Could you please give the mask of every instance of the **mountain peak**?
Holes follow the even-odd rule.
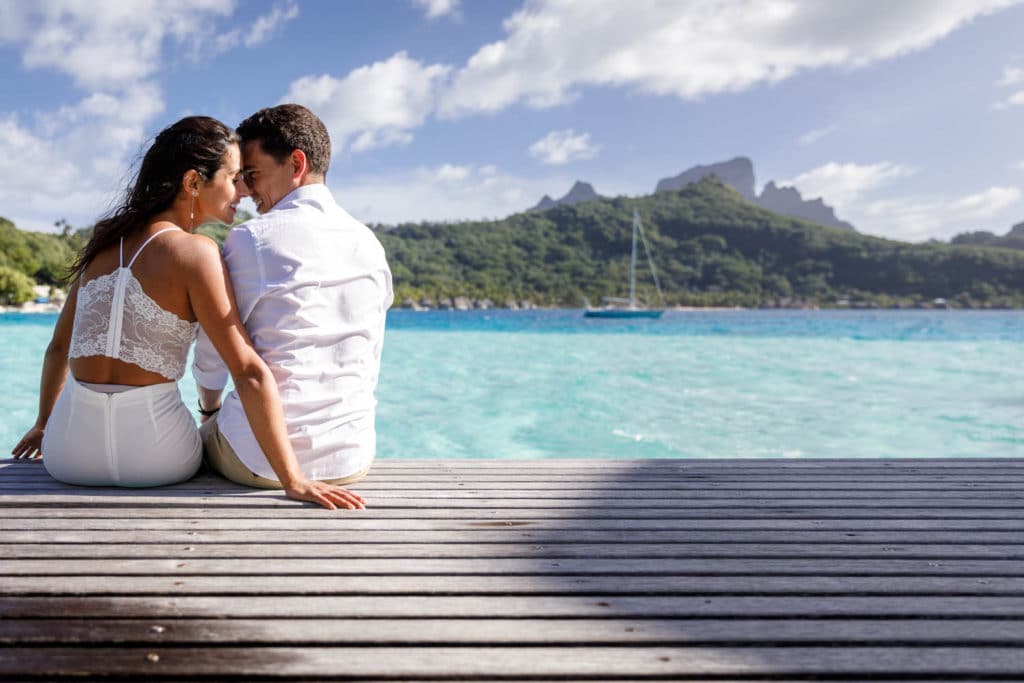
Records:
[[[541,199],[537,205],[530,210],[546,210],[552,208],[557,205],[556,203],[549,195],[545,194]]]
[[[538,204],[531,208],[530,211],[540,211],[563,205],[572,205],[601,198],[590,183],[578,180],[573,185],[567,194],[556,200],[552,200],[548,195],[544,195]]]
[[[748,201],[776,213],[805,219],[831,227],[849,230],[855,230],[852,225],[837,218],[832,208],[826,205],[822,199],[805,200],[796,188],[788,186],[779,186],[773,181],[768,181],[759,197],[754,189],[755,181],[753,165],[748,157],[737,157],[730,160],[708,165],[700,165],[693,167],[674,177],[664,179],[658,182],[655,192],[676,190],[708,177],[715,177],[736,190]]]
[[[763,208],[785,215],[802,218],[827,226],[847,230],[855,230],[850,223],[841,220],[836,216],[833,208],[825,204],[821,198],[805,200],[796,188],[789,186],[778,187],[773,180],[765,185],[761,194],[754,202]]]
[[[756,198],[754,169],[751,160],[746,157],[736,157],[727,161],[706,165],[699,165],[691,168],[676,176],[660,180],[656,187],[655,192],[678,190],[685,186],[709,176],[713,176],[737,190],[747,201],[752,201]]]

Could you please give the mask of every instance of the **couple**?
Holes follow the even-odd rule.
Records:
[[[305,107],[287,104],[258,111],[233,131],[213,118],[194,116],[183,119],[157,134],[122,205],[96,224],[92,236],[71,267],[71,288],[44,358],[37,421],[12,451],[16,458],[40,457],[53,478],[77,485],[159,486],[187,480],[197,472],[205,454],[208,465],[230,480],[253,487],[283,489],[288,496],[331,508],[363,508],[364,499],[340,486],[366,476],[375,453],[375,398],[386,312],[393,299],[391,277],[382,247],[372,232],[339,208],[325,184],[331,146],[325,124]],[[192,231],[204,222],[232,223],[239,200],[251,195],[260,215],[229,232],[222,253],[213,241]],[[198,429],[177,388],[193,340],[197,344],[192,371],[199,388],[202,426]],[[236,388],[221,401],[229,374]]]

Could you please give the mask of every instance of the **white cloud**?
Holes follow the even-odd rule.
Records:
[[[591,143],[589,133],[576,134],[574,130],[569,130],[554,131],[532,144],[529,148],[530,155],[545,164],[554,165],[564,164],[574,160],[589,159],[595,156],[599,148]]]
[[[149,123],[164,107],[162,93],[154,83],[142,82],[123,92],[97,92],[55,110],[22,117],[0,111],[0,176],[5,180],[0,186],[0,203],[9,218],[22,228],[40,230],[49,228],[57,217],[66,217],[75,225],[86,225],[104,212],[128,179],[130,161],[142,148]]]
[[[811,130],[801,135],[798,141],[800,145],[805,146],[812,144],[832,133],[837,129],[837,125],[832,125],[825,127]]]
[[[79,184],[108,183],[124,173],[127,159],[135,154],[145,140],[148,123],[165,108],[159,86],[153,83],[140,83],[122,94],[96,93],[86,97],[75,105],[61,107],[57,112],[37,115],[36,132],[58,146],[64,156],[73,160],[86,174]]]
[[[1021,161],[1014,164],[1010,167],[1016,170],[1024,170],[1024,161]]]
[[[1012,5],[1016,0],[906,0],[884,3],[875,2],[802,0],[652,0],[636,4],[615,0],[528,0],[527,5],[504,21],[507,38],[481,47],[455,75],[453,86],[444,96],[439,110],[446,116],[502,109],[522,100],[532,107],[549,107],[573,100],[585,86],[625,86],[646,93],[693,99],[712,94],[741,91],[756,85],[778,82],[804,70],[828,67],[858,67],[924,49],[976,17]]]
[[[1002,78],[996,82],[996,86],[1003,87],[1015,87],[1024,84],[1024,68],[1012,67],[1004,67]],[[1004,99],[994,102],[992,108],[996,110],[1001,110],[1016,106],[1024,105],[1024,90],[1018,89],[1014,93]]]
[[[1020,90],[1003,100],[997,102],[993,104],[993,108],[999,110],[1005,109],[1010,107],[1024,105],[1024,90]]]
[[[0,185],[0,206],[4,207],[6,217],[14,221],[20,228],[40,231],[50,229],[56,219],[62,216],[71,217],[86,215],[92,218],[105,209],[113,197],[109,188],[103,189],[93,170],[73,162],[65,147],[66,139],[58,140],[34,133],[13,114],[0,115],[0,177],[5,179]]]
[[[299,13],[299,8],[294,2],[290,2],[286,6],[278,5],[273,8],[271,12],[258,18],[243,41],[246,47],[252,47],[263,43],[283,24],[297,17]]]
[[[278,4],[273,7],[270,12],[257,18],[249,29],[243,33],[243,29],[237,28],[227,32],[220,33],[212,40],[212,52],[216,54],[233,49],[241,44],[249,48],[263,44],[284,24],[296,18],[299,14],[299,6],[292,0],[285,4]]]
[[[0,31],[0,41],[21,47],[23,65],[28,68],[50,68],[69,75],[78,86],[89,89],[121,88],[152,76],[159,69],[163,42],[170,40],[179,45],[196,47],[213,34],[210,19],[231,14],[234,4],[233,0],[181,0],[171,3],[148,0],[125,2],[118,0],[95,0],[87,2],[72,0],[56,0],[44,3],[10,1],[0,5],[0,24],[17,28]]]
[[[781,185],[793,185],[807,199],[821,197],[829,205],[845,210],[865,194],[881,187],[890,181],[912,175],[916,170],[907,166],[886,161],[874,164],[863,164],[830,162],[804,173],[790,180],[783,181]]]
[[[434,109],[437,91],[447,76],[450,67],[439,65],[426,65],[400,52],[384,61],[357,68],[341,79],[328,75],[303,77],[293,82],[287,94],[281,101],[303,104],[318,112],[328,127],[335,148],[362,151],[378,147],[407,143],[413,138],[410,131],[420,126]]]
[[[0,0],[0,44],[19,50],[24,68],[52,70],[67,75],[74,86],[69,95],[57,94],[66,103],[49,110],[15,114],[0,107],[0,119],[5,130],[0,135],[0,176],[5,179],[0,190],[0,206],[18,226],[30,229],[49,229],[57,217],[65,217],[75,225],[86,225],[108,209],[129,178],[132,159],[140,152],[154,118],[165,110],[163,91],[156,81],[167,48],[187,55],[205,47],[216,30],[215,19],[232,14],[235,0],[183,0],[171,4],[148,0],[121,2],[117,0],[54,0],[37,3]],[[18,106],[8,99],[7,107]]]
[[[877,198],[878,193],[891,189],[896,180],[914,175],[917,169],[886,161],[875,164],[828,163],[782,183],[795,186],[806,199],[820,197],[828,204],[833,206],[861,232],[907,241],[918,241],[934,238],[945,239],[964,231],[991,228],[1013,218],[1002,213],[1016,206],[1024,195],[1015,187],[994,187],[968,195],[950,197],[924,196],[901,196]]]
[[[1024,83],[1024,68],[1010,67],[1004,67],[1003,77],[995,84],[998,86],[1014,86]]]
[[[435,174],[435,178],[442,181],[463,180],[468,177],[472,170],[470,166],[461,166],[449,164],[444,164],[438,168]]]
[[[413,0],[413,5],[425,9],[428,19],[435,19],[450,14],[457,15],[460,0]]]
[[[332,189],[341,204],[354,216],[363,222],[393,224],[404,222],[471,220],[500,218],[529,208],[554,187],[568,186],[572,182],[570,177],[520,177],[508,174],[491,165],[445,165],[401,171],[384,175],[347,177]]]
[[[3,177],[2,191],[14,195],[19,193],[36,192],[56,195],[76,185],[78,169],[69,161],[47,140],[34,134],[20,123],[17,117],[12,114],[0,119],[0,177]],[[35,156],[35,167],[40,170],[48,169],[48,173],[34,173],[24,164]]]
[[[947,239],[961,232],[992,228],[989,224],[1003,212],[1019,205],[1022,197],[1021,190],[1011,187],[993,187],[973,194],[951,199],[935,198],[904,198],[876,201],[869,204],[852,217],[858,227],[870,228],[869,232],[903,240],[917,241],[933,238]]]

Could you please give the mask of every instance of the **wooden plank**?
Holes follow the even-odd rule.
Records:
[[[601,476],[526,477],[509,475],[443,476],[434,475],[379,477],[371,477],[352,485],[351,488],[368,491],[414,490],[418,488],[453,490],[465,489],[480,490],[603,490],[627,486],[632,490],[681,490],[699,492],[711,489],[718,491],[794,491],[831,490],[855,492],[867,486],[876,491],[917,490],[925,491],[996,490],[1014,491],[1024,480],[1024,476],[971,477],[966,475],[957,477],[892,476],[880,477],[835,476],[823,477],[787,476],[690,478],[663,476],[653,478],[609,475]],[[49,489],[63,491],[75,491],[83,488],[60,483],[43,474],[34,474],[29,476],[3,475],[4,488],[22,490]],[[216,489],[238,493],[248,492],[247,488],[212,478],[198,478],[172,486],[175,491],[194,491]]]
[[[81,532],[76,542],[74,532],[49,532],[60,537],[23,534],[29,542],[0,544],[0,551],[7,560],[21,553],[36,554],[34,549],[40,549],[51,557],[119,557],[178,554],[187,543],[197,555],[225,557],[286,557],[362,559],[367,558],[515,558],[541,560],[551,558],[642,558],[659,559],[722,558],[915,559],[973,559],[1024,560],[1024,546],[1017,544],[967,544],[788,543],[774,544],[755,542],[715,543],[565,543],[544,539],[523,542],[485,543],[348,543],[311,539],[304,542],[263,542],[259,537],[237,538],[232,542],[209,542],[200,531],[183,541],[169,543],[151,542],[145,537],[154,532],[118,534],[114,532]],[[104,534],[108,540],[102,542],[93,541],[94,534]]]
[[[516,559],[471,558],[455,559],[412,558],[375,559],[346,559],[342,556],[334,563],[322,557],[306,558],[263,556],[251,559],[203,557],[197,546],[186,546],[161,559],[132,559],[111,555],[103,559],[34,559],[0,559],[0,576],[98,574],[114,576],[171,574],[276,575],[379,574],[402,575],[432,574],[441,575],[491,574],[550,575],[614,574],[679,575],[709,574],[722,575],[749,575],[780,574],[829,576],[850,575],[899,576],[935,576],[1012,577],[1024,574],[1020,561],[1000,559],[979,560],[949,559],[866,559],[862,558],[780,559],[756,558],[708,559]]]
[[[111,542],[102,544],[66,542],[57,544],[41,537],[34,543],[0,544],[0,571],[17,557],[84,558],[118,557],[125,558],[181,556],[187,546],[195,556],[247,558],[286,557],[316,560],[411,559],[423,560],[442,559],[506,558],[540,562],[553,559],[644,559],[651,568],[662,560],[703,558],[714,559],[876,559],[971,560],[1021,561],[1024,557],[1024,546],[1008,544],[999,545],[965,544],[926,545],[902,544],[792,544],[732,543],[560,544],[541,540],[525,543],[431,543],[413,544],[308,542],[304,543],[263,543],[256,537],[229,543],[203,543],[198,534],[194,540],[171,544],[149,543],[141,539],[130,540],[126,534],[122,543]]]
[[[793,475],[782,477],[715,477],[685,478],[667,475],[654,478],[609,475],[605,476],[519,477],[512,475],[371,477],[349,486],[361,490],[408,490],[417,488],[465,489],[539,489],[562,490],[575,488],[605,490],[621,487],[646,490],[728,490],[732,491],[821,490],[858,490],[866,487],[881,491],[910,490],[1011,490],[1024,480],[1023,476],[1001,475],[971,477],[967,475],[934,477],[913,475],[870,477],[839,474],[835,476],[819,477]],[[22,476],[2,475],[3,488],[12,490],[47,485],[63,490],[79,490],[86,487],[75,487],[55,481],[44,475]],[[246,488],[232,483],[211,479],[195,479],[173,486],[173,490],[194,490],[213,489],[236,492],[247,492]]]
[[[954,494],[975,494],[979,492],[1000,491],[1012,499],[1018,492],[1018,481],[1002,481],[950,480],[946,481],[894,480],[871,482],[848,478],[820,482],[751,480],[747,481],[685,480],[662,477],[655,481],[612,478],[604,480],[517,481],[452,479],[426,482],[404,480],[380,481],[369,479],[353,484],[351,488],[381,496],[409,497],[410,492],[419,494],[411,497],[432,497],[455,494],[501,497],[505,495],[554,495],[570,493],[604,495],[611,491],[621,491],[624,485],[631,490],[673,493],[687,491],[693,495],[716,496],[784,493],[809,497],[821,492],[838,492],[851,497],[898,491],[926,498],[928,493]],[[214,492],[234,496],[266,496],[267,491],[252,489],[216,479],[196,479],[169,487],[127,489],[112,487],[85,487],[69,485],[44,477],[2,479],[4,491],[12,495],[40,494],[48,492],[75,495],[98,493],[110,495],[164,495],[171,493],[179,497],[191,494],[200,497]]]
[[[975,469],[939,470],[828,470],[772,469],[708,471],[704,472],[682,471],[615,470],[609,471],[596,470],[565,472],[547,471],[534,473],[522,467],[499,470],[488,470],[472,466],[458,471],[442,470],[436,468],[381,470],[376,466],[366,478],[357,483],[361,486],[398,484],[406,482],[448,484],[453,482],[526,483],[597,483],[620,482],[657,484],[667,482],[692,485],[724,483],[744,484],[769,483],[811,484],[826,483],[841,484],[848,481],[878,484],[894,482],[951,483],[997,483],[1024,480],[1024,467],[1012,470]],[[0,477],[4,482],[55,481],[40,467],[21,468],[13,467],[4,468],[0,463]],[[199,474],[187,483],[205,483],[230,484],[216,475]]]
[[[900,472],[984,472],[996,470],[1022,473],[1024,461],[1014,457],[992,458],[875,458],[853,459],[802,458],[796,459],[761,458],[737,458],[700,460],[678,459],[598,459],[582,457],[577,459],[547,459],[525,460],[491,459],[435,460],[408,460],[380,458],[373,465],[372,473],[400,472],[405,473],[425,472],[429,473],[492,472],[514,471],[519,473],[528,472],[657,472],[690,474],[745,471],[750,472],[809,471]],[[6,470],[19,468],[43,470],[42,461],[0,460],[0,475]]]
[[[929,576],[801,576],[745,575],[723,576],[690,575],[656,576],[591,575],[535,576],[497,574],[460,576],[456,584],[451,575],[271,575],[215,575],[193,574],[112,576],[108,574],[23,575],[0,576],[0,595],[64,596],[127,595],[359,595],[509,595],[513,594],[688,595],[969,595],[1024,595],[1024,576],[967,577]]]
[[[191,524],[186,520],[156,525],[134,524],[129,521],[109,520],[108,524],[84,523],[80,520],[65,520],[69,524],[55,524],[50,520],[44,526],[34,522],[32,529],[0,527],[0,545],[37,543],[56,544],[92,543],[97,544],[241,543],[249,539],[252,531],[258,530],[261,544],[293,543],[382,544],[413,543],[449,544],[546,543],[569,544],[726,544],[800,545],[804,544],[847,545],[890,544],[924,546],[963,544],[967,545],[1024,546],[1024,529],[981,530],[977,529],[962,530],[943,528],[909,530],[821,529],[680,529],[678,523],[669,528],[632,528],[626,524],[617,528],[595,529],[590,526],[570,528],[515,526],[474,526],[458,529],[347,528],[348,524],[319,524],[319,528],[287,529],[287,521],[263,526],[213,523]]]
[[[440,494],[406,498],[396,494],[377,494],[364,496],[372,508],[418,508],[436,507],[443,503],[445,507],[483,510],[562,509],[577,509],[604,505],[618,509],[636,508],[647,511],[726,508],[748,510],[770,510],[789,507],[828,510],[837,508],[902,510],[920,508],[944,508],[951,514],[963,509],[997,509],[1020,514],[1024,509],[1024,493],[1015,495],[937,496],[907,500],[893,496],[847,497],[835,495],[827,496],[715,497],[702,499],[685,496],[658,498],[650,497],[617,499],[613,503],[599,496],[548,498],[539,500],[535,497],[446,497]],[[287,499],[283,493],[273,492],[210,493],[202,495],[190,495],[171,488],[142,491],[135,490],[116,490],[39,493],[28,492],[0,495],[0,507],[19,507],[25,505],[85,505],[106,506],[113,503],[130,506],[193,507],[253,507],[258,506],[303,507],[307,504]]]
[[[707,504],[765,504],[773,501],[788,505],[807,500],[814,504],[835,500],[838,505],[885,501],[926,506],[947,502],[954,505],[973,505],[985,500],[999,501],[1017,507],[1024,505],[1024,483],[1010,486],[995,486],[930,488],[894,487],[888,490],[865,487],[845,489],[825,486],[818,490],[763,487],[743,489],[705,486],[698,490],[681,487],[647,488],[622,484],[617,487],[567,486],[559,488],[490,488],[429,486],[429,492],[420,486],[379,488],[349,487],[369,501],[392,505],[402,501],[439,500],[467,501],[508,500],[520,504],[524,501],[535,502],[537,507],[544,507],[555,501],[578,501],[580,505],[599,505],[629,489],[631,498],[648,500],[662,508],[674,500],[677,507],[691,507]],[[139,490],[70,488],[51,484],[34,484],[16,489],[7,489],[0,499],[7,505],[19,497],[62,499],[103,498],[121,504],[120,498],[193,499],[198,501],[218,495],[237,503],[283,498],[283,494],[269,495],[265,492],[238,488],[220,493],[210,488],[189,488],[183,485],[166,489]]]
[[[1022,485],[901,486],[879,487],[823,485],[817,488],[762,485],[755,487],[729,487],[708,485],[700,487],[690,487],[665,485],[658,487],[620,483],[607,485],[571,484],[511,488],[507,485],[484,486],[470,485],[461,486],[418,485],[378,487],[356,486],[350,488],[369,500],[387,502],[412,499],[506,499],[539,501],[543,504],[553,500],[607,501],[610,496],[620,496],[624,486],[630,491],[630,496],[660,503],[680,498],[695,501],[783,501],[824,499],[858,503],[863,500],[887,499],[897,495],[901,501],[935,501],[968,502],[982,498],[1024,504]],[[31,482],[9,490],[0,500],[19,496],[104,496],[115,498],[148,496],[181,498],[191,496],[202,498],[219,493],[215,487],[183,484],[163,489],[132,490],[108,488],[85,489],[52,482]],[[234,499],[267,498],[267,492],[236,487],[221,493]]]
[[[935,648],[893,647],[810,647],[768,648],[657,646],[555,648],[551,647],[429,647],[407,648],[371,647],[238,648],[226,647],[178,649],[147,646],[140,648],[91,648],[86,652],[77,648],[12,648],[0,651],[0,674],[31,672],[38,676],[64,675],[86,670],[102,675],[137,676],[214,675],[228,670],[236,676],[319,676],[326,672],[343,671],[344,677],[591,676],[681,676],[695,674],[739,675],[766,671],[778,675],[838,674],[1013,675],[1024,669],[1024,651],[1015,647]]]
[[[1016,620],[986,619],[748,619],[532,619],[361,619],[355,629],[350,619],[296,619],[284,617],[270,621],[259,619],[62,619],[57,629],[52,619],[9,619],[0,621],[0,642],[3,646],[73,644],[233,644],[237,645],[298,644],[398,645],[403,644],[575,644],[582,643],[620,644],[655,643],[698,645],[778,644],[929,645],[953,645],[1024,646],[1024,631]]]
[[[492,525],[573,521],[577,523],[605,523],[609,520],[630,523],[646,520],[657,523],[684,522],[688,525],[708,521],[753,520],[770,524],[790,520],[824,524],[830,521],[855,524],[907,521],[940,522],[959,520],[979,524],[1001,521],[1019,525],[1024,519],[1024,510],[1009,510],[997,508],[958,508],[951,510],[941,506],[909,508],[815,508],[807,510],[793,506],[775,509],[750,509],[737,506],[711,509],[656,510],[614,508],[520,509],[515,511],[486,509],[446,508],[432,506],[427,508],[373,508],[361,511],[331,511],[300,503],[270,507],[254,507],[245,505],[172,507],[167,505],[141,506],[115,504],[83,505],[55,501],[48,506],[22,505],[2,508],[2,519],[66,518],[177,519],[219,519],[330,520],[347,525],[362,522],[375,523],[379,520],[402,520],[403,525],[412,520],[444,520],[451,523]]]
[[[573,595],[399,596],[199,596],[184,595],[151,597],[117,596],[6,597],[0,604],[2,618],[51,617],[149,618],[154,617],[222,617],[269,618],[302,616],[328,618],[437,618],[650,617],[820,618],[825,617],[867,618],[961,617],[1018,618],[1024,611],[1024,597],[1014,596],[830,596],[824,600],[817,596],[577,596]]]
[[[431,539],[458,537],[477,540],[500,540],[513,536],[528,537],[565,534],[581,541],[602,539],[611,540],[624,533],[634,540],[709,540],[714,537],[729,540],[791,539],[812,540],[816,534],[856,534],[855,538],[875,542],[888,542],[896,538],[904,542],[952,537],[965,534],[978,541],[998,543],[1003,539],[1024,539],[1024,526],[1019,519],[858,519],[722,518],[674,519],[542,518],[525,520],[479,521],[472,519],[453,519],[384,518],[377,515],[314,517],[274,517],[270,518],[189,516],[163,517],[115,517],[110,510],[106,516],[90,514],[89,510],[74,510],[57,517],[58,510],[46,508],[37,514],[9,515],[0,519],[0,540],[6,531],[20,531],[30,528],[41,534],[54,530],[129,531],[247,531],[251,532],[288,531],[300,537],[303,532],[329,532],[350,534],[354,540],[404,540],[405,535],[429,534]]]

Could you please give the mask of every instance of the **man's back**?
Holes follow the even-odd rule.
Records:
[[[225,242],[224,252],[241,315],[255,347],[277,379],[289,438],[304,473],[312,479],[331,479],[343,477],[366,469],[375,455],[374,392],[378,378],[386,312],[392,301],[391,277],[381,245],[372,232],[337,206],[326,186],[316,184],[299,187],[267,213],[231,230]],[[235,392],[226,399],[218,417],[219,429],[248,469],[264,477],[275,477],[252,433]],[[202,337],[197,347],[194,374],[201,385],[213,388],[226,382],[226,373],[206,339]]]

